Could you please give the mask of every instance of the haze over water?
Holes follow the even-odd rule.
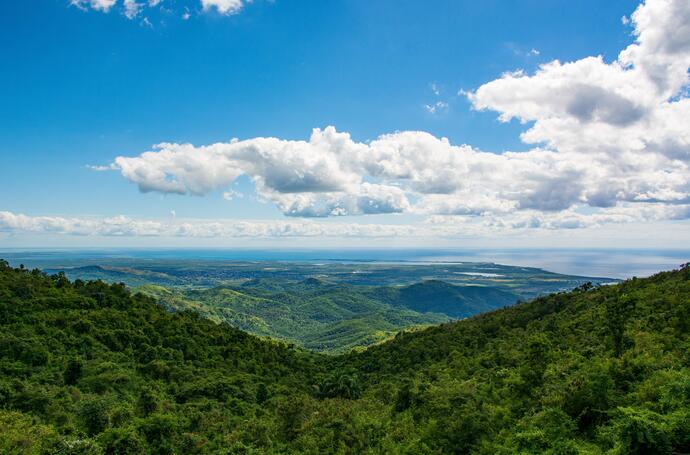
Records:
[[[7,249],[0,251],[0,255],[14,265],[24,264],[28,267],[47,267],[59,264],[65,265],[83,263],[98,264],[99,259],[151,259],[225,261],[352,262],[412,262],[416,263],[461,262],[490,262],[507,265],[533,267],[564,274],[616,278],[645,277],[660,271],[672,269],[690,260],[690,250],[657,250],[649,249],[631,250],[609,249],[399,249],[296,249],[292,250],[284,249],[265,250],[249,249],[85,249],[60,250],[40,249],[25,250]]]

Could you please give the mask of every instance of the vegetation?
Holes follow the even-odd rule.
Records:
[[[402,329],[450,321],[450,317],[446,314],[413,311],[403,306],[394,306],[382,300],[378,294],[387,291],[387,287],[365,288],[329,283],[312,278],[301,282],[292,283],[286,282],[280,290],[257,287],[257,283],[249,282],[244,285],[231,287],[225,286],[206,289],[174,289],[151,285],[138,288],[143,292],[153,296],[166,308],[173,311],[193,310],[216,322],[226,322],[241,329],[260,336],[268,336],[290,342],[314,351],[337,353],[346,352],[355,347],[362,347],[377,343],[389,338]],[[450,298],[443,301],[447,307],[464,306],[464,301]]]
[[[29,254],[26,258],[54,274],[62,271],[71,279],[94,280],[121,283],[152,296],[170,311],[193,310],[216,322],[224,322],[258,336],[276,338],[313,351],[336,354],[364,348],[388,340],[401,330],[412,330],[470,316],[514,304],[518,301],[573,288],[593,279],[594,284],[612,280],[561,275],[537,269],[484,263],[388,264],[383,263],[299,262],[256,262],[186,259],[99,258]]]
[[[474,317],[398,336],[364,351],[337,356],[324,356],[249,335],[224,323],[217,324],[189,311],[168,313],[149,296],[131,293],[122,285],[67,280],[63,275],[47,276],[36,270],[14,269],[0,263],[0,453],[62,453],[66,454],[189,453],[609,453],[613,454],[684,453],[690,451],[690,267],[612,286],[583,287]]]

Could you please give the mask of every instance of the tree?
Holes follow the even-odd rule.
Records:
[[[138,455],[146,452],[147,448],[145,443],[141,437],[134,428],[128,427],[124,428],[111,428],[99,436],[98,440],[102,446],[106,455]]]
[[[68,362],[63,374],[63,378],[66,385],[75,385],[82,375],[82,363],[79,359],[75,358],[70,358]]]
[[[607,299],[604,306],[605,310],[605,325],[610,335],[613,346],[615,356],[620,357],[623,351],[624,345],[624,336],[626,324],[635,306],[635,301],[626,294],[617,294],[612,297]]]
[[[101,397],[97,398],[89,399],[82,404],[79,411],[79,415],[86,430],[89,435],[95,435],[104,431],[108,426],[110,422],[110,417],[108,413],[108,403]]]
[[[269,395],[268,393],[268,389],[264,383],[260,383],[258,387],[257,388],[256,397],[256,401],[258,404],[262,404],[267,400]]]

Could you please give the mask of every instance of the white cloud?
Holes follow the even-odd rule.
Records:
[[[103,169],[115,169],[142,191],[202,195],[218,190],[225,192],[240,175],[252,179],[259,199],[274,203],[286,216],[314,217],[398,213],[450,217],[455,224],[466,218],[481,229],[532,227],[547,229],[599,226],[608,223],[690,218],[690,100],[685,89],[690,63],[690,3],[683,0],[648,0],[632,14],[635,42],[622,51],[617,61],[607,63],[599,56],[563,63],[555,61],[543,65],[532,75],[519,72],[508,73],[466,94],[476,109],[497,111],[502,122],[513,119],[532,124],[521,136],[524,142],[538,145],[526,152],[487,153],[467,145],[457,145],[423,132],[409,131],[383,135],[368,143],[357,142],[335,128],[315,129],[306,142],[264,137],[200,146],[164,143],[136,156],[120,156]],[[437,113],[437,104],[426,108]]]
[[[188,219],[179,218],[173,209],[165,220],[137,219],[124,216],[94,217],[31,216],[0,210],[0,236],[71,236],[94,237],[145,238],[269,239],[284,238],[354,238],[393,239],[397,238],[445,240],[479,238],[495,240],[514,237],[533,238],[538,230],[543,237],[550,232],[565,231],[573,232],[586,230],[588,239],[592,238],[591,229],[604,229],[609,225],[632,223],[637,229],[644,223],[688,217],[688,207],[681,209],[648,205],[644,207],[624,207],[609,209],[595,215],[587,215],[574,210],[547,213],[535,211],[524,211],[503,216],[489,215],[478,217],[439,215],[428,217],[423,224],[392,224],[319,222],[303,219],[272,220]],[[615,231],[622,238],[627,232]],[[687,239],[687,230],[680,237]]]
[[[129,20],[136,18],[141,12],[145,6],[143,3],[139,3],[135,0],[124,0],[124,14]]]
[[[546,212],[567,210],[576,206],[589,206],[599,210],[628,203],[651,203],[683,206],[690,203],[690,171],[687,163],[667,157],[669,146],[662,144],[644,153],[614,150],[610,152],[566,151],[535,149],[528,152],[497,154],[482,152],[465,145],[457,146],[424,132],[403,132],[382,136],[367,144],[354,142],[349,135],[329,127],[323,130],[315,129],[309,141],[289,141],[272,138],[260,138],[196,147],[189,144],[162,144],[136,157],[117,157],[112,166],[143,191],[203,195],[215,190],[226,190],[241,175],[248,176],[254,183],[259,197],[272,202],[288,216],[326,216],[386,213],[460,214],[468,215],[501,214],[530,210]]]
[[[230,201],[234,199],[239,199],[244,198],[244,194],[240,192],[230,189],[230,190],[223,192],[223,198],[226,200]]]
[[[690,3],[686,0],[648,0],[638,7],[631,17],[636,38],[636,42],[621,52],[619,59],[622,64],[630,66],[644,75],[656,86],[658,95],[662,99],[670,97],[677,93],[683,85],[688,84],[688,68],[690,60]]]
[[[42,216],[34,217],[0,210],[0,232],[15,234],[51,234],[85,236],[126,237],[188,237],[231,238],[316,237],[369,237],[416,236],[424,233],[411,226],[397,225],[328,223],[318,223],[306,220],[283,221],[185,220],[178,219],[173,210],[168,221],[133,219],[125,216],[105,217],[54,217]]]
[[[137,18],[144,12],[146,8],[155,8],[162,4],[164,0],[122,0],[122,3],[118,0],[68,0],[69,4],[85,11],[91,9],[107,13],[116,6],[120,5],[119,9],[126,18],[131,20]],[[251,2],[251,0],[199,0],[202,12],[208,12],[215,11],[222,15],[231,15],[240,12],[246,4]],[[184,6],[179,16],[186,21],[191,17],[190,7]],[[142,19],[142,25],[150,26],[152,22],[147,18]],[[169,8],[175,8],[173,3]]]
[[[447,111],[449,106],[448,103],[441,101],[437,101],[437,102],[430,104],[428,104],[424,105],[425,110],[430,114],[434,114],[438,113],[445,112]]]
[[[604,153],[615,159],[618,155],[634,153],[640,158],[652,150],[670,155],[687,155],[690,145],[690,129],[678,127],[690,115],[688,100],[683,94],[683,88],[688,82],[687,70],[690,65],[690,3],[682,0],[649,0],[638,7],[632,17],[636,41],[621,52],[617,61],[606,63],[602,57],[589,57],[566,63],[555,61],[542,65],[533,76],[516,71],[483,85],[468,96],[476,109],[499,111],[502,122],[515,118],[523,122],[535,122],[522,136],[526,143],[544,143],[558,152]]]
[[[98,11],[108,12],[117,2],[117,0],[69,0],[70,4],[79,8],[84,9],[91,8]]]
[[[227,15],[228,14],[233,14],[239,12],[243,8],[244,4],[243,0],[201,0],[202,9],[205,11],[209,11],[215,9],[218,13]]]

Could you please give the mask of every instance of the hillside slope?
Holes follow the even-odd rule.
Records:
[[[206,289],[192,289],[168,288],[151,285],[139,287],[141,291],[153,296],[166,308],[173,311],[193,310],[217,322],[225,322],[256,335],[277,338],[314,351],[334,353],[346,352],[353,348],[369,346],[388,338],[403,329],[446,322],[452,318],[444,314],[415,311],[404,306],[395,306],[360,291],[357,287],[330,283],[312,278],[299,282],[284,282],[281,288],[271,282],[267,288],[265,280],[247,282],[241,286],[232,287],[224,286]]]
[[[250,336],[225,324],[216,324],[188,312],[169,314],[144,295],[131,295],[122,286],[77,282],[12,268],[0,263],[0,453],[504,453],[612,453],[688,453],[690,445],[690,268],[614,285],[557,294],[464,320],[398,336],[393,340],[347,356],[320,356]]]
[[[590,289],[586,286],[569,293],[559,293],[455,323],[445,324],[412,334],[402,333],[390,342],[338,359],[339,367],[358,371],[368,387],[366,397],[386,403],[391,416],[385,426],[415,435],[403,438],[432,453],[639,453],[690,453],[690,266],[677,271],[662,273],[649,278],[629,280],[619,285]]]
[[[273,396],[281,397],[310,393],[313,379],[320,369],[315,356],[272,341],[262,340],[225,324],[216,324],[192,312],[168,313],[151,298],[140,294],[132,295],[122,286],[97,282],[69,281],[63,276],[46,276],[37,270],[12,269],[0,260],[0,429],[0,453],[61,453],[98,454],[105,450],[109,453],[215,453],[222,447],[244,446],[230,437],[241,422],[263,415],[266,401]]]
[[[256,335],[274,337],[318,352],[341,353],[375,344],[389,338],[401,330],[436,324],[466,317],[514,304],[519,298],[514,294],[500,289],[477,285],[456,286],[439,280],[429,280],[407,286],[355,286],[311,278],[301,281],[280,281],[264,279],[250,280],[238,286],[222,286],[204,289],[170,288],[154,285],[140,286],[139,290],[156,298],[166,308],[173,311],[193,310],[217,322],[225,322]]]
[[[514,304],[518,299],[517,295],[500,289],[476,285],[457,286],[438,280],[430,280],[403,287],[396,287],[374,288],[366,294],[372,298],[387,303],[395,307],[401,307],[423,313],[431,312],[444,314],[455,319],[459,319]]]

